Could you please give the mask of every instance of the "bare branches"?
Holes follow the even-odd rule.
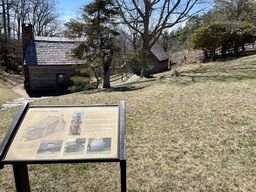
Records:
[[[51,31],[55,29],[57,25],[57,20],[59,16],[58,11],[56,6],[58,2],[55,0],[0,0],[4,7],[6,27],[7,28],[6,33],[11,33],[12,29],[12,36],[16,36],[19,40],[21,36],[21,27],[22,23],[29,23],[33,25],[36,35],[45,36]]]
[[[52,0],[29,0],[31,1],[30,6],[31,10],[33,10],[31,17],[29,17],[30,23],[34,26],[34,30],[36,35],[41,36],[47,35],[47,28],[48,28],[50,24],[54,23],[58,17],[58,14],[56,14],[56,2]]]
[[[144,41],[149,41],[144,43],[148,48],[152,47],[159,37],[164,29],[172,27],[179,23],[183,22],[191,16],[199,11],[194,11],[194,13],[191,13],[194,6],[199,3],[199,0],[189,0],[183,1],[179,0],[175,1],[165,0],[164,1],[158,0],[144,0],[140,1],[132,0],[115,0],[120,10],[123,19],[125,23],[132,29],[138,33],[143,37]],[[143,25],[138,28],[133,23],[140,23]]]

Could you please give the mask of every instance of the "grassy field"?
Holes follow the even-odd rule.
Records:
[[[135,82],[107,90],[87,91],[38,101],[34,104],[46,105],[79,104],[114,104],[122,100],[126,100],[127,110],[127,184],[128,191],[251,191],[256,191],[256,88],[256,56],[248,56],[238,59],[222,62],[189,65],[177,68],[171,71],[159,74],[149,79],[143,78]],[[119,191],[119,163],[94,163],[92,164],[33,165],[28,165],[31,187],[32,191],[107,191]],[[11,166],[6,166],[0,172],[0,191],[15,191],[13,175]],[[0,135],[2,139],[15,114],[16,108],[0,112],[1,120]]]
[[[17,98],[21,96],[17,94],[11,90],[12,87],[23,81],[21,77],[16,75],[8,75],[0,70],[0,106],[8,101],[10,101],[16,98]]]

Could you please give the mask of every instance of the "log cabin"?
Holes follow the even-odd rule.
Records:
[[[84,65],[83,61],[76,60],[70,56],[71,50],[77,46],[78,44],[82,42],[82,39],[73,39],[54,37],[41,37],[33,35],[33,29],[31,24],[27,25],[23,24],[22,29],[23,58],[25,79],[24,84],[25,89],[34,91],[53,90],[66,90],[68,86],[72,85],[71,77],[76,76],[80,74],[80,68]]]

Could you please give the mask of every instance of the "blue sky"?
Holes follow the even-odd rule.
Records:
[[[79,10],[82,6],[83,5],[87,4],[91,1],[89,0],[58,0],[58,5],[60,12],[61,16],[61,20],[63,20],[63,22],[67,22],[72,18],[73,18],[78,14]]]
[[[58,0],[58,5],[61,16],[61,21],[64,23],[68,22],[71,18],[75,18],[77,16],[82,14],[79,14],[79,8],[81,8],[83,4],[84,5],[85,5],[93,1],[91,0]],[[201,8],[206,6],[206,4],[202,4],[204,5],[196,6],[193,10],[197,9],[201,9]],[[208,0],[208,3],[212,2],[214,0]]]

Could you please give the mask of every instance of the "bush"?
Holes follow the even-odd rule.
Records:
[[[73,83],[73,85],[69,87],[68,86],[68,91],[73,92],[77,92],[87,90],[92,88],[92,84],[90,82],[90,78],[81,76],[75,76],[71,78],[71,80]]]

